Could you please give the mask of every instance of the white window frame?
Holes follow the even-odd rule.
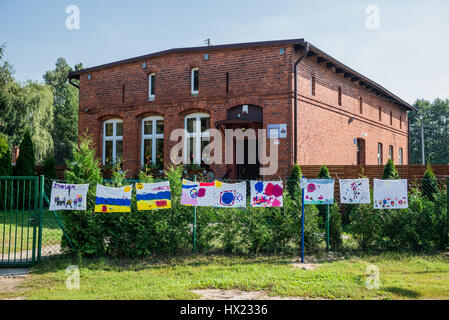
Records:
[[[142,119],[141,126],[142,126],[141,137],[141,164],[143,167],[144,163],[144,144],[145,140],[152,140],[152,163],[156,165],[156,159],[157,159],[156,155],[157,147],[157,140],[161,140],[160,139],[164,140],[164,134],[157,134],[157,129],[156,124],[157,126],[157,121],[160,120],[164,121],[164,118],[161,116],[153,116]],[[150,134],[145,134],[145,127],[144,125],[146,121],[152,121],[152,133]],[[165,127],[165,122],[164,125]]]
[[[119,119],[112,119],[103,122],[103,150],[102,161],[104,166],[105,164],[106,143],[107,141],[111,141],[113,142],[112,163],[116,164],[117,159],[116,158],[116,151],[117,141],[123,141],[123,120]],[[113,135],[111,136],[106,136],[106,125],[112,123],[113,125]],[[122,136],[117,136],[117,123],[122,123]]]
[[[383,144],[379,143],[378,144],[378,150],[377,155],[378,161],[378,165],[382,165],[383,163],[383,153],[382,155],[383,151]]]
[[[152,85],[153,81],[152,79],[153,75],[155,79],[156,74],[154,73],[152,73],[148,75],[148,99],[149,101],[153,101],[155,98],[155,91],[153,94],[151,93]]]
[[[184,163],[188,164],[190,160],[189,157],[190,152],[190,148],[189,144],[190,138],[195,138],[195,144],[196,150],[194,151],[194,155],[193,164],[201,165],[201,144],[202,138],[210,139],[210,133],[208,127],[205,132],[201,132],[201,118],[209,118],[210,120],[210,115],[206,113],[193,113],[185,117],[184,124],[185,133],[184,150],[185,150],[184,155]],[[191,118],[195,119],[195,127],[193,133],[189,133],[187,126],[188,119],[193,119]]]
[[[399,148],[399,154],[398,152],[399,156],[399,165],[403,165],[403,148]]]
[[[394,160],[394,147],[391,145],[389,145],[389,160],[392,159],[390,160]]]
[[[199,91],[199,68],[196,67],[191,69],[191,94],[194,95],[198,95]],[[194,90],[194,72],[197,71],[198,73],[198,90]]]

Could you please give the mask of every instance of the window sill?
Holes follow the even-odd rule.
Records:
[[[194,93],[193,91],[191,94],[192,97],[198,97],[199,93],[198,95],[198,92]]]
[[[152,97],[148,98],[148,101],[150,102],[155,100],[155,97]]]

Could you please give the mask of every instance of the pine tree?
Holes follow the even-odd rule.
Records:
[[[384,168],[382,179],[387,180],[392,180],[399,179],[399,175],[392,160],[393,159],[389,159],[387,163]]]
[[[429,200],[434,201],[435,197],[435,194],[439,193],[438,182],[432,169],[430,165],[428,165],[425,173],[422,179],[422,191],[423,195],[427,197]]]
[[[319,223],[320,227],[324,227],[325,225],[327,209],[327,205],[317,205],[317,207],[319,211]],[[320,179],[329,179],[331,178],[330,173],[326,165],[322,165],[319,172],[318,177]]]
[[[11,151],[7,141],[6,137],[0,134],[0,176],[10,176],[12,172],[11,159]]]
[[[291,172],[287,182],[287,191],[290,198],[294,201],[298,203],[300,203],[301,199],[301,193],[300,180],[302,177],[301,169],[299,165],[294,165],[291,170]]]
[[[24,134],[20,147],[19,155],[17,159],[16,164],[14,171],[15,176],[35,176],[35,153],[33,144],[29,130],[27,129]]]

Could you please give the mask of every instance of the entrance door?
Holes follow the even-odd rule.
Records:
[[[366,163],[366,159],[365,144],[365,140],[361,138],[358,138],[357,141],[357,165],[365,165]]]
[[[256,163],[250,164],[249,161],[248,139],[244,139],[244,163],[242,164],[237,164],[237,179],[241,180],[258,179],[260,175],[260,165],[259,160],[257,155],[256,158]],[[256,156],[258,153],[258,149],[257,138],[256,141]]]
[[[28,266],[39,260],[40,256],[40,236],[39,227],[41,211],[38,205],[42,203],[42,197],[43,187],[39,185],[39,177],[0,177],[0,267],[7,267]]]

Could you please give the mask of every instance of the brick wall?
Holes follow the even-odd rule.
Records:
[[[274,46],[212,50],[208,60],[204,60],[204,52],[173,53],[141,61],[113,66],[90,72],[91,80],[87,79],[88,73],[80,74],[80,98],[79,129],[80,133],[86,130],[93,136],[97,145],[97,156],[101,158],[103,121],[114,118],[122,119],[124,134],[123,140],[124,168],[131,177],[139,171],[141,159],[141,126],[143,117],[159,115],[164,117],[164,135],[165,139],[164,158],[168,162],[170,149],[176,142],[168,141],[172,129],[184,128],[184,117],[190,113],[199,112],[209,113],[211,126],[217,121],[226,119],[226,111],[232,107],[244,104],[252,104],[263,108],[263,126],[272,123],[287,123],[287,139],[280,139],[279,152],[280,157],[279,170],[275,177],[288,175],[293,160],[293,64],[298,56],[293,46]],[[404,148],[404,164],[407,160],[407,129],[405,111],[402,115],[403,123],[400,130],[398,120],[401,113],[385,100],[364,92],[349,81],[318,64],[308,57],[299,65],[299,81],[298,148],[300,164],[356,164],[356,147],[354,140],[366,132],[366,164],[377,164],[377,141],[384,144],[384,161],[388,159],[388,145],[392,144],[395,149],[395,162],[399,146]],[[197,66],[200,71],[200,87],[198,96],[192,96],[190,89],[190,69]],[[156,96],[154,101],[148,101],[148,76],[151,72],[156,74]],[[310,96],[310,75],[313,71],[316,81],[316,96]],[[218,178],[227,171],[227,166],[213,166]],[[337,87],[342,86],[342,106],[337,105]],[[362,94],[364,101],[363,115],[359,113],[358,98]],[[378,121],[376,110],[381,105],[384,111],[382,122]],[[389,125],[389,110],[394,112],[393,126]],[[352,115],[355,119],[351,124],[347,121]],[[228,93],[226,89],[226,73],[228,77]],[[285,48],[285,53],[280,55],[280,48]],[[148,65],[142,69],[143,61]]]

